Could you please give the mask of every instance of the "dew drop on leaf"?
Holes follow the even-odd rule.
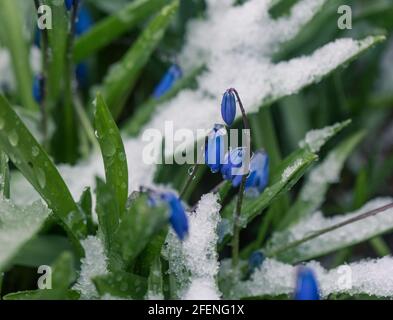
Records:
[[[9,134],[8,139],[10,144],[14,147],[16,147],[17,146],[19,141],[19,137],[15,130],[12,130]]]

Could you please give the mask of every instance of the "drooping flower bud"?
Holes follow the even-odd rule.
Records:
[[[224,126],[216,123],[214,127],[207,137],[205,145],[205,161],[206,165],[210,168],[213,173],[219,172],[223,163],[225,146],[225,139],[227,134],[226,130]]]
[[[297,271],[296,287],[294,295],[295,300],[319,300],[320,298],[318,286],[316,278],[313,271],[309,267],[300,266]]]
[[[228,89],[224,94],[222,99],[221,106],[221,114],[224,121],[230,127],[233,123],[236,115],[236,99],[235,94],[232,89]]]
[[[33,80],[33,84],[32,93],[34,98],[36,102],[40,104],[43,101],[44,97],[44,79],[42,75],[36,75]]]
[[[155,88],[153,93],[153,97],[157,99],[161,97],[166,93],[172,88],[176,81],[182,77],[182,71],[180,67],[178,65],[174,64],[169,69],[159,83]]]
[[[184,240],[188,233],[189,226],[188,225],[188,219],[184,208],[179,197],[174,194],[175,193],[167,192],[161,195],[161,199],[165,201],[170,209],[170,215],[169,220],[172,227],[180,240]]]

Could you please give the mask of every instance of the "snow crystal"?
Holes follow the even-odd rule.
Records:
[[[303,165],[303,160],[301,159],[297,159],[294,164],[286,168],[282,174],[282,175],[281,179],[284,181],[286,180]]]
[[[189,235],[187,239],[181,242],[173,232],[169,232],[164,253],[169,261],[169,272],[175,277],[178,287],[177,296],[186,299],[196,298],[203,299],[219,299],[221,295],[216,285],[215,278],[218,272],[219,268],[218,256],[216,250],[216,246],[218,238],[216,230],[218,224],[220,220],[219,209],[218,196],[214,194],[206,194],[201,199],[198,204],[196,211],[188,214],[189,218]]]
[[[89,236],[81,242],[83,247],[85,251],[85,257],[81,259],[81,269],[78,281],[73,288],[81,293],[80,298],[84,300],[95,299],[99,298],[95,286],[92,280],[93,278],[100,275],[104,275],[108,273],[107,266],[107,258],[105,254],[104,247],[101,240],[95,236]]]
[[[311,152],[319,152],[321,147],[333,136],[334,136],[337,131],[347,123],[335,123],[337,124],[320,129],[318,129],[312,130],[308,132],[303,140],[299,142],[299,147],[304,148],[308,147],[309,148]]]
[[[350,264],[343,265],[331,270],[326,270],[317,262],[313,261],[305,264],[314,270],[319,285],[321,297],[324,298],[331,294],[343,293],[351,295],[360,294],[365,294],[383,297],[393,297],[393,257],[385,257],[377,260],[366,260]],[[273,296],[282,295],[287,295],[291,296],[294,292],[297,267],[271,259],[266,259],[261,267],[254,272],[249,281],[239,282],[233,289],[237,296],[236,298],[269,295]]]
[[[40,200],[31,205],[25,206],[16,206],[10,201],[2,198],[0,201],[0,271],[19,249],[25,243],[39,231],[50,212],[44,204]]]
[[[285,251],[278,255],[281,261],[295,262],[310,259],[371,238],[375,236],[393,229],[393,208],[373,216],[347,225],[308,241],[294,248]],[[285,245],[304,238],[312,233],[337,224],[369,211],[386,205],[393,202],[393,198],[377,198],[370,201],[357,211],[343,215],[331,217],[324,217],[321,212],[317,212],[307,217],[291,227],[287,230],[273,234],[272,238],[265,250],[267,252],[271,252]]]

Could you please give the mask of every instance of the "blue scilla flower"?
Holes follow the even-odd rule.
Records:
[[[248,262],[248,268],[250,273],[254,272],[254,270],[260,268],[262,265],[265,259],[265,258],[264,254],[260,251],[254,251],[250,256]]]
[[[241,169],[245,160],[246,154],[246,148],[242,147],[238,147],[227,152],[224,158],[223,164],[221,167],[221,171],[222,175],[225,180],[232,181],[232,185],[235,187],[239,186],[242,180],[242,178],[245,173],[243,169]]]
[[[229,127],[233,124],[236,114],[236,99],[234,91],[232,89],[228,89],[224,94],[222,99],[221,106],[221,114],[224,121]]]
[[[210,168],[213,173],[219,172],[224,158],[225,141],[227,133],[224,125],[219,124],[215,124],[214,128],[212,130],[207,137],[205,145],[205,161],[206,165]]]
[[[71,10],[73,5],[74,5],[76,1],[80,1],[78,0],[66,0],[64,1],[66,9],[69,11]]]
[[[318,286],[316,278],[313,271],[309,267],[300,266],[297,272],[296,288],[294,296],[295,300],[318,300],[320,299]]]
[[[265,151],[258,151],[252,156],[250,163],[250,173],[247,178],[245,187],[248,194],[251,195],[257,195],[261,193],[266,187],[268,183],[269,177],[269,157]]]
[[[153,97],[157,99],[164,95],[164,94],[172,88],[176,81],[182,77],[182,71],[180,67],[178,65],[174,64],[169,69],[159,83],[155,88],[153,93]]]
[[[188,219],[186,215],[185,210],[178,196],[170,192],[166,192],[161,195],[161,199],[166,202],[170,210],[170,215],[169,220],[173,229],[176,233],[179,239],[183,240],[188,234],[188,230],[189,228],[188,223]]]
[[[42,75],[36,75],[33,80],[33,84],[32,93],[34,98],[37,103],[41,103],[43,101],[44,97],[44,79]]]
[[[85,6],[81,6],[80,10],[79,10],[75,28],[76,34],[78,36],[80,36],[87,32],[92,26],[94,22],[90,12]]]

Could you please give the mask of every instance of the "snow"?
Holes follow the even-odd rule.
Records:
[[[393,297],[393,258],[389,256],[375,260],[365,260],[355,263],[342,265],[332,270],[326,270],[317,262],[313,261],[306,264],[308,267],[312,268],[316,275],[319,285],[322,298],[327,298],[329,294],[343,293],[351,295],[360,294],[365,294],[383,297]],[[287,295],[291,296],[294,291],[296,272],[297,267],[277,261],[273,259],[266,259],[261,267],[254,272],[250,280],[238,283],[232,290],[236,294],[236,298],[269,295],[275,296],[280,295]]]
[[[200,299],[219,299],[221,295],[218,289],[215,279],[219,269],[218,255],[216,251],[216,246],[218,238],[216,229],[220,219],[219,211],[221,207],[218,201],[218,196],[211,193],[203,196],[199,202],[195,212],[188,213],[189,219],[189,236],[182,243],[172,231],[168,235],[163,253],[167,258],[169,262],[169,272],[176,280],[178,289],[176,294],[178,298],[187,299],[193,299],[198,297]]]
[[[86,239],[82,240],[82,245],[85,251],[85,257],[81,259],[81,269],[79,277],[76,284],[74,285],[73,289],[79,291],[81,295],[80,299],[84,300],[97,299],[98,295],[94,284],[92,281],[93,278],[100,275],[104,275],[108,273],[107,264],[107,258],[105,254],[104,247],[102,241],[98,237],[94,236],[88,236]],[[105,299],[109,299],[106,296]]]
[[[294,248],[287,250],[279,255],[279,259],[288,262],[296,262],[310,259],[366,240],[393,229],[393,209],[389,209],[376,215],[347,225],[308,241]],[[369,211],[386,205],[393,202],[393,198],[377,198],[365,204],[362,208],[351,213],[330,217],[324,217],[322,212],[318,211],[295,224],[285,231],[275,233],[272,237],[264,251],[271,252],[285,245],[304,238],[314,232],[334,225]]]
[[[49,215],[50,211],[41,201],[37,201],[31,205],[25,206],[17,206],[10,201],[5,199],[0,199],[0,272],[7,263],[30,238],[37,234],[43,225],[46,219]]]
[[[284,181],[288,180],[289,177],[293,175],[293,173],[297,171],[303,164],[303,159],[297,159],[294,164],[286,168],[282,174],[282,178],[281,176],[282,181]]]

